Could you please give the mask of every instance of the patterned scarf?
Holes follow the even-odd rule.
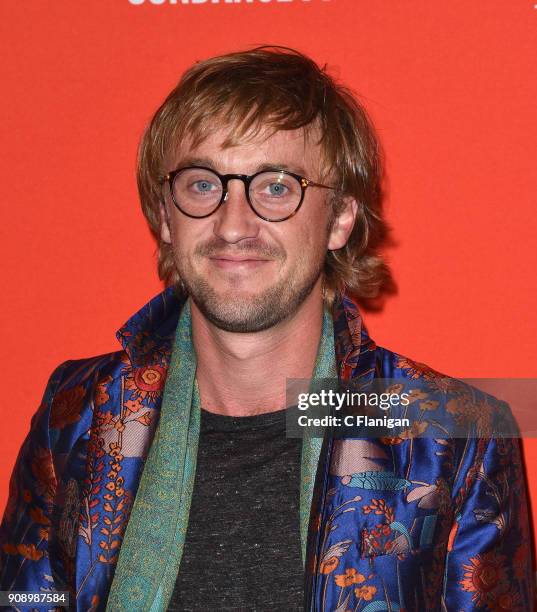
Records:
[[[160,612],[166,610],[173,591],[180,564],[187,529],[194,482],[200,425],[200,402],[197,384],[195,379],[196,363],[192,341],[190,300],[186,301],[179,319],[161,409],[160,421],[150,448],[123,541],[107,604],[107,611],[129,611]],[[304,437],[301,458],[300,507],[300,532],[303,562],[305,562],[308,525],[316,471],[322,443],[322,438]],[[314,372],[314,379],[337,377],[332,316],[326,310],[323,317],[322,332]]]

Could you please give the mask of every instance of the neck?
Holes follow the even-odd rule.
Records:
[[[319,283],[292,316],[269,329],[253,333],[235,333],[222,330],[216,327],[205,318],[195,304],[191,301],[193,343],[197,360],[196,376],[202,407],[211,412],[235,416],[244,416],[276,411],[286,407],[286,378],[312,378],[322,330],[323,300]]]

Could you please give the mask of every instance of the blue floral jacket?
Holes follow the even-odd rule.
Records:
[[[340,380],[383,378],[397,379],[399,390],[419,379],[422,389],[411,398],[415,418],[411,429],[397,436],[372,439],[326,437],[319,462],[310,519],[305,574],[306,610],[322,612],[517,610],[525,612],[533,609],[532,546],[519,441],[515,438],[496,438],[485,435],[498,408],[496,400],[443,376],[423,365],[376,346],[363,327],[356,303],[345,294],[335,302],[333,314],[337,364]],[[104,610],[139,478],[157,420],[181,303],[170,288],[152,300],[117,333],[124,350],[94,358],[65,362],[53,373],[14,468],[7,505],[0,532],[0,591],[71,591],[71,607],[84,611]],[[459,423],[470,423],[480,435],[466,438],[419,437],[427,428],[431,431],[447,418]]]

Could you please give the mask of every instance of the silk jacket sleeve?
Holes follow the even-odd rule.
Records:
[[[40,591],[61,590],[55,585],[49,555],[49,536],[57,484],[57,476],[54,464],[49,428],[51,407],[66,364],[62,364],[54,372],[48,382],[41,405],[32,419],[30,431],[21,448],[11,477],[8,501],[0,529],[0,590]]]
[[[464,479],[462,486],[464,500],[452,526],[448,544],[444,585],[445,609],[450,610],[534,610],[534,593],[531,560],[531,542],[524,476],[519,440],[515,438],[492,438],[478,441],[478,456],[482,448],[482,453],[466,473],[461,474]]]
[[[312,530],[318,534],[312,582],[313,610],[370,612],[374,610],[456,612],[463,610],[529,612],[534,609],[534,589],[532,573],[532,551],[524,473],[517,430],[507,405],[464,384],[432,377],[421,384],[407,413],[413,426],[398,436],[376,438],[342,437],[334,439],[324,487],[324,506],[319,502],[314,509],[321,508],[313,517]],[[456,436],[455,416],[466,434]],[[415,384],[415,380],[402,379],[398,386]],[[514,437],[495,436],[493,432],[503,432]],[[430,429],[433,435],[422,435]]]

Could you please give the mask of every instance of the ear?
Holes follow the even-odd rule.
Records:
[[[349,238],[355,223],[358,210],[358,202],[353,198],[349,196],[343,198],[344,204],[340,212],[333,220],[328,243],[328,250],[336,250],[345,246]]]
[[[160,226],[160,235],[161,239],[164,243],[171,244],[171,236],[170,221],[168,213],[165,204],[161,201],[159,204]]]

